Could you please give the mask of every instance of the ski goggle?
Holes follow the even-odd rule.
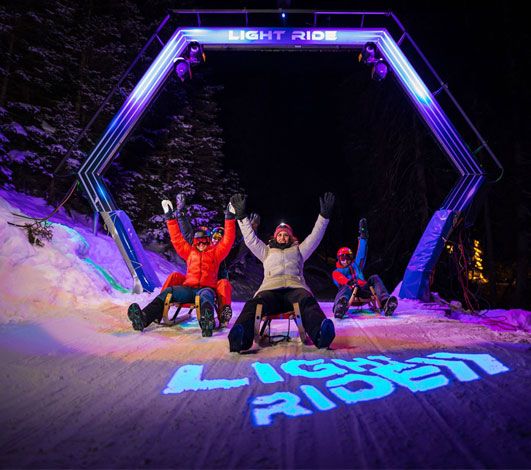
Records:
[[[347,254],[343,254],[339,255],[338,259],[344,261],[344,260],[348,260],[350,261],[354,258],[351,255]]]
[[[199,244],[206,244],[206,245],[210,244],[210,239],[207,237],[196,237],[198,238],[194,238],[194,244],[198,245]]]

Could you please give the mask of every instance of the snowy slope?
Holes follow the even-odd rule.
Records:
[[[152,296],[148,294],[130,294],[131,278],[126,266],[112,238],[100,231],[96,237],[92,232],[92,220],[75,212],[69,216],[63,208],[49,220],[52,222],[53,238],[42,247],[34,246],[29,243],[24,229],[10,225],[6,222],[22,225],[30,221],[15,214],[33,217],[45,217],[53,210],[41,199],[17,193],[0,190],[0,321],[5,322],[30,320],[44,316],[69,315],[78,310],[103,311],[113,307],[123,310],[133,301],[144,305]],[[531,331],[531,312],[519,309],[484,311],[475,316],[449,309],[446,305],[428,304],[412,301],[402,301],[398,311],[416,311],[446,313],[446,317],[466,322],[484,324],[499,331]],[[174,265],[158,254],[146,251],[161,281],[173,270],[183,271],[185,265],[179,260],[179,265]],[[236,291],[246,292],[245,286],[236,287]],[[394,290],[395,296],[400,289],[398,285]],[[260,280],[252,279],[255,284]]]
[[[519,317],[520,325],[487,324],[485,319],[451,311],[443,305],[401,301],[396,315],[390,318],[354,310],[342,321],[335,320],[337,336],[331,350],[318,350],[297,340],[272,347],[254,348],[250,354],[229,354],[226,331],[216,330],[212,338],[202,338],[194,316],[171,328],[153,324],[142,333],[133,331],[125,313],[130,302],[147,303],[150,294],[132,295],[115,290],[94,266],[94,262],[125,287],[130,277],[111,238],[91,235],[90,221],[61,212],[54,220],[54,238],[43,247],[30,246],[24,231],[5,222],[21,222],[12,212],[41,217],[50,211],[40,200],[6,192],[0,194],[0,372],[2,392],[0,403],[0,468],[412,468],[529,467],[531,408],[528,404],[531,359],[529,355],[528,311],[485,311],[483,316]],[[161,279],[175,268],[153,252],[150,256]],[[344,365],[373,358],[353,375]],[[332,317],[331,302],[320,302],[326,315]],[[448,367],[422,366],[422,361],[452,365]],[[273,330],[286,332],[286,322],[278,322]],[[236,316],[242,307],[241,301],[233,304]],[[376,361],[392,362],[375,368]],[[368,380],[369,388],[355,389]],[[450,363],[436,359],[450,357]]]
[[[97,237],[92,234],[91,221],[78,214],[69,217],[63,209],[51,219],[53,238],[42,247],[30,245],[24,229],[10,225],[6,222],[22,225],[32,221],[13,215],[18,214],[34,217],[44,217],[52,211],[41,199],[0,191],[0,322],[27,320],[48,315],[68,314],[80,310],[103,310],[114,305],[124,306],[134,301],[145,301],[147,294],[134,295],[122,291],[130,291],[131,278],[126,266],[112,238],[99,232]],[[168,273],[178,268],[158,255],[150,252],[150,258],[160,279],[164,280]]]

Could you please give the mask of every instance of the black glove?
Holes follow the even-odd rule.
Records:
[[[328,192],[321,197],[320,198],[320,213],[323,218],[330,219],[332,212],[335,200],[335,196],[332,193]]]
[[[246,210],[246,201],[247,197],[241,194],[235,194],[230,198],[230,202],[234,208],[235,212],[236,219],[241,220],[247,217]]]
[[[230,203],[228,203],[224,213],[225,215],[225,219],[227,220],[231,220],[235,219],[235,215],[232,211],[231,213],[230,207],[231,207]]]
[[[361,218],[359,222],[359,237],[362,239],[368,239],[369,235],[368,230],[367,221],[365,218]]]
[[[347,285],[349,285],[351,287],[355,287],[357,284],[357,279],[353,278],[347,281]]]
[[[186,206],[186,197],[184,193],[178,193],[176,197],[176,211],[179,213],[183,212],[185,210]]]

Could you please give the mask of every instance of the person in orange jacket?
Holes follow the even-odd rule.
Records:
[[[187,269],[184,281],[181,285],[167,287],[149,304],[143,310],[135,302],[128,307],[128,317],[132,323],[133,329],[141,331],[154,321],[162,319],[164,304],[167,294],[171,292],[171,302],[186,303],[193,303],[197,294],[200,298],[200,316],[199,323],[203,336],[210,337],[214,328],[214,308],[216,297],[215,290],[217,285],[219,265],[229,253],[235,238],[235,219],[233,214],[227,210],[225,214],[224,236],[218,244],[212,246],[210,238],[206,232],[202,230],[197,231],[194,235],[192,243],[187,242],[182,233],[171,209],[171,201],[162,201],[171,241],[178,255],[186,261]]]
[[[229,280],[229,272],[233,266],[237,264],[246,254],[248,250],[241,237],[237,237],[228,256],[221,262],[218,274],[218,282],[216,288],[217,311],[220,329],[226,327],[232,316],[232,286]],[[184,193],[179,193],[176,198],[176,216],[179,227],[184,237],[188,242],[192,243],[194,231],[186,212],[186,199]],[[185,275],[179,272],[172,272],[166,279],[160,291],[172,286],[182,285],[185,279]],[[215,227],[212,231],[208,231],[211,239],[211,244],[215,245],[223,238],[224,232],[224,227]],[[260,222],[260,217],[254,213],[250,215],[253,230],[256,231]],[[200,227],[201,230],[207,231],[207,227]]]

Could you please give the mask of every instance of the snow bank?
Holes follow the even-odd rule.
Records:
[[[487,310],[481,311],[474,315],[462,312],[453,312],[450,317],[466,323],[475,323],[482,324],[496,331],[512,331],[521,330],[527,332],[531,332],[531,312],[526,310],[518,309],[507,310],[499,309],[494,310]]]
[[[428,313],[442,314],[447,318],[467,323],[481,324],[495,331],[518,331],[531,332],[531,311],[520,309],[516,309],[506,310],[502,309],[488,310],[482,310],[478,312],[471,312],[465,311],[459,301],[447,301],[443,299],[434,291],[432,295],[433,302],[427,303],[416,300],[406,299],[399,299],[400,310],[407,311],[420,311]],[[399,297],[401,283],[399,283],[393,291],[392,295]]]
[[[63,209],[52,221],[53,238],[42,247],[30,245],[25,229],[7,223],[22,225],[33,221],[13,215],[18,214],[42,218],[53,210],[41,199],[0,191],[0,321],[5,322],[34,320],[47,315],[67,315],[74,310],[104,310],[114,305],[124,306],[134,301],[144,302],[150,294],[133,295],[116,290],[108,281],[114,278],[116,287],[123,286],[125,291],[129,290],[131,278],[124,262],[112,238],[101,234],[94,236],[90,228],[90,221],[76,213],[70,218]],[[152,252],[150,258],[156,258],[154,265],[160,279],[164,279],[176,267]],[[108,274],[107,280],[101,273]]]

